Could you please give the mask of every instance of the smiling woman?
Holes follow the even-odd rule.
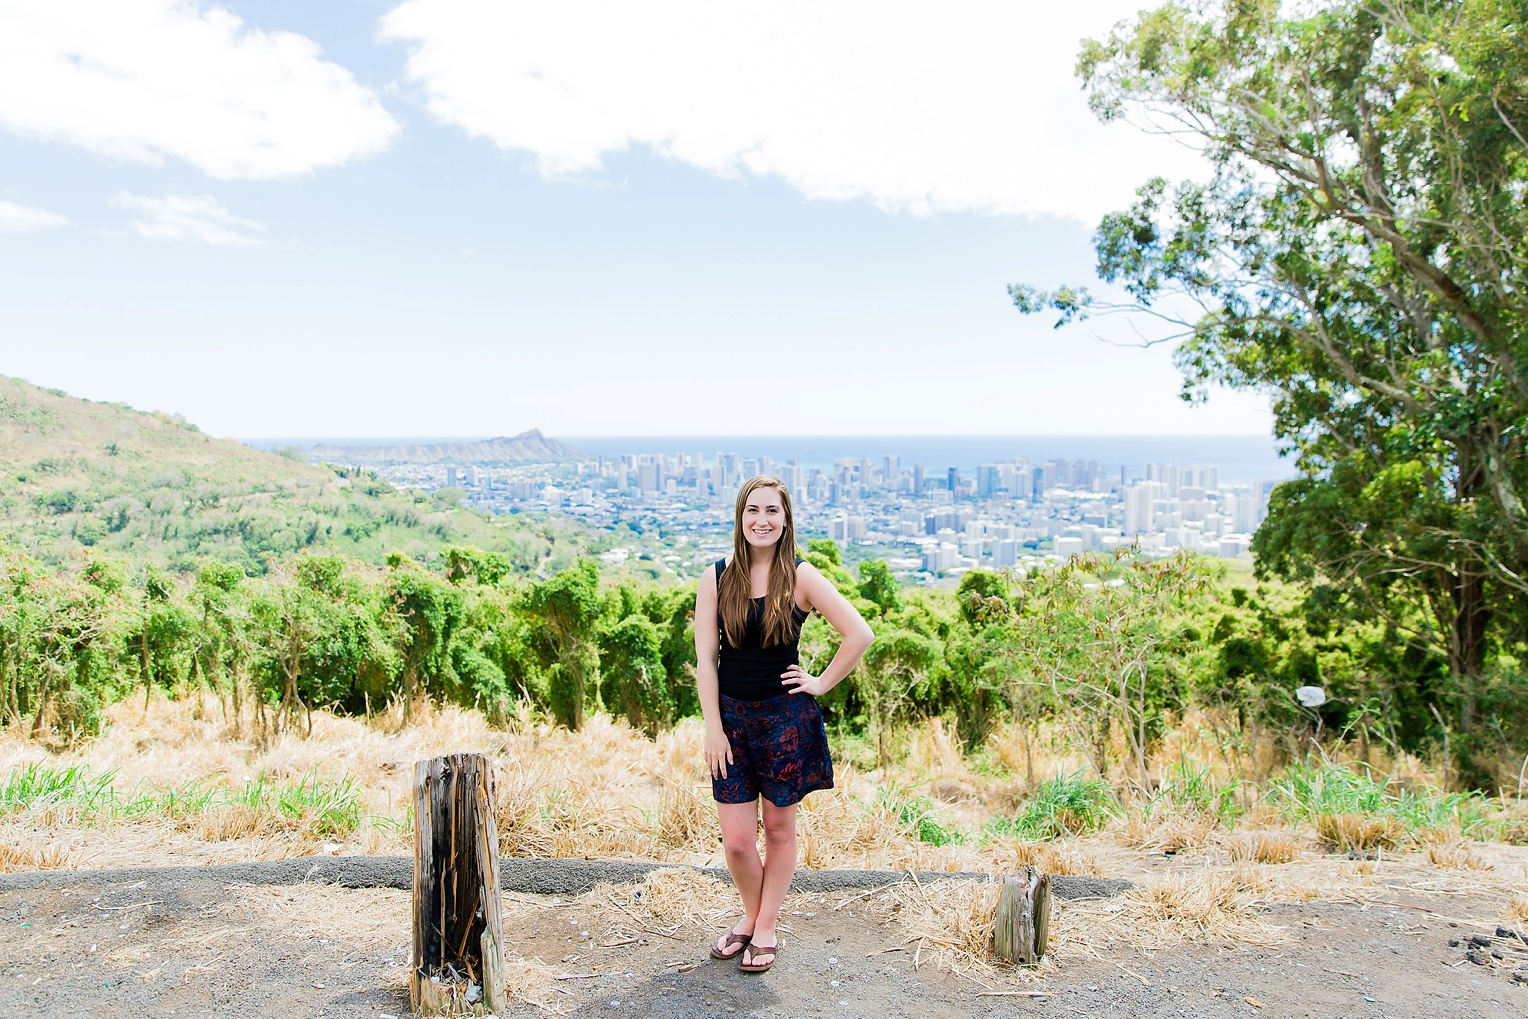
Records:
[[[816,568],[797,557],[789,491],[780,479],[757,475],[742,486],[735,504],[734,553],[701,576],[697,594],[695,621],[698,694],[705,721],[704,753],[712,774],[727,863],[744,904],[744,918],[710,950],[717,959],[737,958],[743,972],[763,972],[772,966],[778,952],[776,919],[796,866],[796,806],[809,792],[833,786],[832,765],[822,719],[814,698],[830,690],[854,668],[874,637],[861,615]],[[838,652],[820,677],[811,675],[799,665],[798,644],[801,624],[815,608],[842,636]],[[766,837],[766,855],[760,858],[756,838],[761,809]]]

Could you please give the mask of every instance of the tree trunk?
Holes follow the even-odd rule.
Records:
[[[413,903],[413,944],[410,983],[413,1010],[422,1016],[500,1013],[509,1007],[505,983],[493,769],[488,757],[478,754],[455,754],[416,763],[414,776],[415,860]]]
[[[150,697],[152,678],[150,663],[150,655],[147,637],[147,620],[140,635],[141,669],[145,692],[144,711],[145,717],[148,710]]]
[[[1472,564],[1464,563],[1456,572],[1451,593],[1455,611],[1450,636],[1450,669],[1460,688],[1459,725],[1462,732],[1469,733],[1478,721],[1478,706],[1476,686],[1484,666],[1487,628],[1490,618],[1490,609],[1485,597],[1483,575],[1471,569]]]
[[[996,911],[993,944],[994,953],[1003,960],[1018,965],[1034,965],[1042,959],[1047,949],[1052,903],[1050,876],[1026,865],[1016,876],[1009,876],[1004,879]]]

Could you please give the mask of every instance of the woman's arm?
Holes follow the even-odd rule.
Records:
[[[704,721],[705,733],[703,748],[705,758],[713,776],[727,778],[727,765],[733,763],[730,747],[720,719],[718,672],[719,641],[717,581],[715,568],[707,568],[699,578],[694,617],[694,639],[696,651],[696,676],[698,697]]]
[[[797,585],[804,597],[805,608],[818,610],[842,638],[838,651],[822,674],[814,677],[798,665],[789,667],[782,678],[790,693],[807,693],[817,696],[828,692],[853,670],[873,640],[874,633],[855,607],[810,563],[802,562],[797,568]]]

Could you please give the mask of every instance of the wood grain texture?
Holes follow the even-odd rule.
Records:
[[[410,985],[413,1010],[420,1015],[479,1015],[508,1008],[502,954],[501,903],[493,770],[491,761],[481,754],[453,754],[416,763],[414,776],[415,854],[413,901],[413,950]],[[471,985],[481,988],[475,1000],[467,1001]]]
[[[1010,875],[1004,879],[996,911],[993,944],[994,954],[1006,961],[1020,965],[1031,965],[1040,961],[1047,949],[1052,906],[1050,876],[1027,865],[1016,875]]]

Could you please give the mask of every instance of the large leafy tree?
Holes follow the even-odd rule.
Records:
[[[549,662],[549,681],[551,705],[559,722],[574,730],[582,726],[587,692],[597,693],[599,664],[597,629],[603,606],[600,598],[598,569],[591,560],[581,559],[571,567],[544,581],[535,584],[526,592],[523,605],[526,611],[545,626],[543,645]]]
[[[1284,9],[1274,0],[1166,4],[1085,47],[1078,66],[1093,108],[1103,120],[1140,116],[1201,146],[1212,171],[1204,182],[1147,182],[1132,209],[1105,217],[1095,236],[1099,275],[1113,290],[1009,288],[1020,311],[1059,310],[1062,323],[1108,312],[1152,316],[1166,325],[1152,342],[1175,341],[1187,399],[1201,399],[1211,383],[1261,390],[1271,394],[1277,436],[1298,454],[1299,478],[1276,488],[1253,548],[1262,571],[1329,584],[1363,611],[1382,614],[1446,662],[1457,686],[1459,728],[1478,727],[1481,686],[1494,650],[1519,638],[1528,567],[1528,465],[1523,458],[1528,397],[1528,5],[1518,0],[1348,0],[1317,8]]]

